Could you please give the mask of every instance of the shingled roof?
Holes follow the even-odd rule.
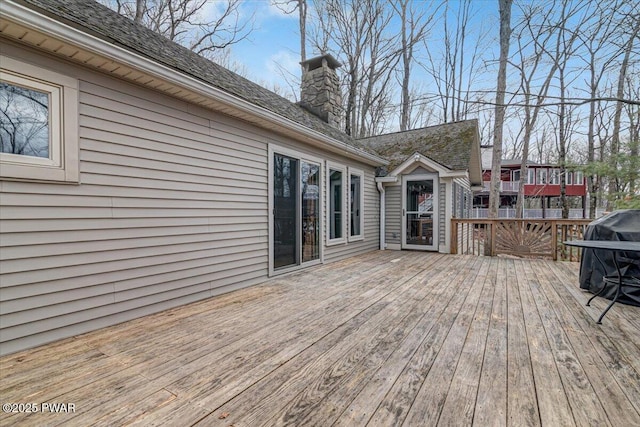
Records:
[[[136,23],[93,0],[12,0],[15,2],[113,45],[163,65],[264,109],[357,150],[362,155],[374,154],[379,157],[371,157],[382,163],[385,158],[392,163],[386,168],[391,171],[416,151],[451,170],[469,170],[472,153],[478,143],[477,120],[472,120],[383,135],[357,140],[330,125],[306,109],[243,77]]]
[[[451,170],[469,170],[473,150],[479,146],[478,125],[477,119],[444,124],[407,131],[380,135],[356,140],[357,144],[362,148],[373,152],[389,161],[388,170],[392,171],[411,156],[418,153]]]
[[[301,107],[265,88],[215,63],[164,37],[92,0],[15,0],[19,3],[89,34],[131,51],[196,78],[204,82],[282,116],[306,127],[322,133],[336,140],[353,145],[352,138]]]

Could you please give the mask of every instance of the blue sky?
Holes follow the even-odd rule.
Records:
[[[233,46],[231,50],[233,59],[245,65],[247,77],[272,90],[274,84],[285,87],[288,83],[278,70],[278,66],[299,77],[300,67],[298,13],[286,14],[273,5],[270,0],[246,0],[243,4],[243,11],[248,16],[255,14],[255,28],[248,38]],[[497,0],[475,0],[473,4],[474,16],[472,23],[473,27],[486,26],[492,27],[492,23],[497,23]],[[459,3],[451,0],[448,4],[450,17],[454,15]],[[319,53],[312,50],[307,42],[307,57],[311,57]],[[415,0],[415,3],[422,3],[427,7],[431,7],[432,1]],[[312,19],[312,5],[309,5],[308,21]],[[440,35],[431,33],[430,39],[437,39]],[[437,45],[431,44],[430,49],[437,52]],[[413,73],[418,74],[422,72],[417,66]],[[488,43],[486,49],[492,49],[493,43]],[[488,85],[496,85],[492,78]]]
[[[286,85],[286,83],[278,73],[276,64],[278,64],[291,72],[299,74],[299,39],[298,16],[297,11],[292,14],[288,15],[272,5],[269,0],[250,0],[245,2],[244,11],[248,14],[255,13],[255,28],[248,38],[233,46],[231,50],[233,58],[245,65],[249,73],[247,77],[270,88],[272,84]]]

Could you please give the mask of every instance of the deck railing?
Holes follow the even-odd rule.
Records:
[[[580,261],[580,249],[565,246],[562,242],[569,240],[578,240],[583,239],[585,228],[592,220],[585,219],[453,219],[451,230],[451,254],[470,254],[482,256],[511,255],[521,257],[537,257],[563,261]]]
[[[562,219],[562,208],[547,208],[545,209],[537,208],[531,209],[523,209],[523,217],[526,219]],[[498,211],[498,217],[500,218],[515,219],[517,217],[515,208],[500,208]],[[488,218],[489,208],[476,208],[478,207],[472,209],[470,216],[475,219],[484,219]],[[582,219],[585,213],[582,208],[573,208],[569,210],[569,219]],[[588,216],[588,211],[586,213]]]

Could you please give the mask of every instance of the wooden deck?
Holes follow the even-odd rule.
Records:
[[[640,308],[616,304],[600,326],[594,322],[607,301],[597,298],[592,307],[583,306],[589,295],[577,287],[577,263],[386,251],[376,252],[282,277],[257,286],[132,321],[0,359],[0,398],[3,403],[73,403],[75,413],[0,414],[1,425],[171,425],[254,426],[267,425],[406,426],[465,425],[490,426],[640,426]]]

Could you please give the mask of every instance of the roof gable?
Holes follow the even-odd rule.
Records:
[[[442,177],[458,177],[467,176],[467,170],[453,170],[448,168],[417,152],[416,152],[399,165],[388,174],[388,176],[398,176],[412,172],[417,168],[421,168],[425,169],[429,172],[437,172]]]
[[[432,165],[434,169],[438,168],[451,171],[468,171],[472,184],[481,183],[480,145],[477,120],[467,120],[459,122],[450,123],[407,131],[359,139],[355,141],[363,148],[370,150],[389,161],[388,170],[397,173],[415,161],[412,158],[417,154],[423,158],[425,163]]]

